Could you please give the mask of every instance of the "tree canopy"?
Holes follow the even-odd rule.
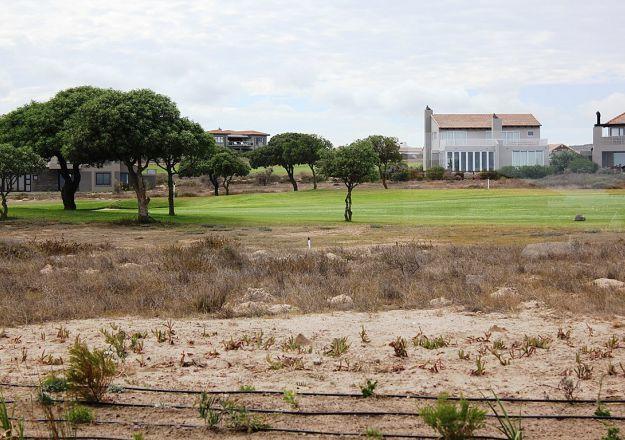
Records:
[[[394,137],[390,137],[379,135],[373,135],[366,138],[365,141],[368,141],[371,145],[377,156],[377,163],[376,163],[382,183],[385,189],[388,189],[387,181],[389,172],[389,167],[396,164],[400,163],[402,159],[400,152],[399,153],[400,148],[398,139]]]
[[[324,175],[336,178],[342,181],[347,188],[347,194],[345,200],[345,210],[344,215],[345,221],[352,221],[352,190],[357,186],[362,183],[376,179],[376,166],[378,158],[369,141],[363,140],[357,140],[351,144],[337,149],[327,151],[324,155],[320,162],[320,168]]]
[[[46,162],[28,146],[24,146],[16,148],[9,144],[0,144],[0,196],[1,200],[0,219],[6,219],[8,216],[8,208],[7,197],[10,192],[14,190],[17,185],[18,179],[21,176],[32,174],[45,167]]]
[[[245,176],[249,174],[250,170],[250,166],[235,152],[227,148],[222,148],[209,160],[208,165],[211,174],[222,179],[222,184],[228,196],[229,192],[229,187],[232,180],[235,176]]]

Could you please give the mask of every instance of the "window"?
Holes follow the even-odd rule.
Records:
[[[110,186],[111,184],[111,173],[109,172],[107,173],[96,173],[96,186]]]
[[[479,152],[475,152],[474,156],[475,164],[475,171],[480,171],[482,170],[481,165],[481,160],[480,162],[481,157],[481,153]]]
[[[446,168],[451,169],[453,169],[453,152],[447,152],[447,164]]]
[[[625,127],[610,127],[610,136],[625,136]]]
[[[445,145],[465,145],[467,140],[467,132],[458,130],[445,130],[440,132],[440,136],[443,141]]]
[[[224,137],[222,136],[217,136],[215,137],[216,143],[223,144],[224,142]]]
[[[494,167],[494,152],[488,152],[488,170],[492,170],[496,169]]]
[[[532,131],[528,131],[527,134],[529,136],[533,136],[534,134],[534,132]]]
[[[520,132],[516,131],[502,131],[502,140],[505,142],[515,142],[520,140]]]
[[[532,150],[528,151],[520,150],[514,150],[512,153],[512,166],[521,166],[540,165],[544,165],[544,151],[540,150]]]
[[[460,169],[460,153],[458,152],[454,152],[454,159],[453,166],[453,170],[456,171]]]
[[[120,182],[123,184],[128,185],[129,183],[129,174],[126,172],[121,172],[120,175]]]
[[[466,170],[470,172],[474,171],[473,161],[474,157],[474,153],[472,152],[468,152],[467,155],[467,165]]]

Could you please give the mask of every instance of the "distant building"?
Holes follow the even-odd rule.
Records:
[[[579,145],[571,145],[570,148],[578,153],[585,158],[589,160],[593,160],[592,159],[593,144],[581,144]]]
[[[600,166],[604,168],[619,167],[625,167],[625,112],[605,123],[601,123],[601,115],[598,111],[596,114],[596,123],[593,130],[592,160]]]
[[[531,114],[436,114],[426,106],[424,124],[425,140],[423,153],[425,170],[437,164],[449,170],[468,172],[499,169],[504,166],[547,165],[549,160],[549,148],[547,140],[540,138],[541,123]]]
[[[399,142],[400,147],[399,151],[402,157],[402,159],[408,162],[422,162],[423,158],[423,148],[419,147],[411,147],[405,142]]]
[[[262,146],[267,145],[267,139],[269,134],[257,131],[249,130],[239,131],[218,129],[207,131],[214,136],[217,144],[219,146],[227,147],[239,152],[245,152],[253,150]]]

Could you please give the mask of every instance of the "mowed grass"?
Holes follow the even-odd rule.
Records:
[[[440,189],[434,190],[357,188],[353,196],[354,223],[375,224],[438,225],[498,225],[532,227],[574,227],[625,230],[625,190],[476,189]],[[150,205],[150,213],[157,220],[185,223],[239,225],[277,225],[334,224],[342,222],[345,192],[341,186],[334,189],[278,193],[249,194],[213,197],[198,197],[180,198],[176,200],[177,216],[173,219],[168,216],[166,199],[153,199]],[[33,202],[11,201],[10,216],[14,218],[50,221],[77,222],[119,221],[134,218],[136,213],[136,201],[128,200],[80,200],[76,212],[64,212],[59,201]],[[572,222],[576,214],[584,214],[587,222]]]

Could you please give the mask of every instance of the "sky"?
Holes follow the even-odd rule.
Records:
[[[45,101],[64,88],[85,85],[122,89],[149,88],[173,98],[183,114],[211,129],[259,130],[274,134],[287,131],[317,133],[340,145],[375,133],[396,137],[414,147],[423,145],[423,111],[427,104],[437,113],[533,113],[543,125],[541,136],[553,143],[582,144],[591,142],[596,110],[602,111],[604,121],[625,112],[625,2],[621,0],[523,0],[434,0],[339,0],[327,1],[233,0],[211,1],[171,0],[3,0],[0,9],[0,115],[32,100]]]

